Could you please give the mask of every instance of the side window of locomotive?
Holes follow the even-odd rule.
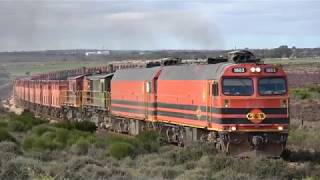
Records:
[[[223,93],[224,95],[235,96],[249,96],[253,94],[253,84],[252,79],[246,78],[225,78],[223,81]]]
[[[214,96],[218,96],[219,95],[218,92],[218,83],[216,82],[215,81],[212,85],[212,95]]]
[[[70,89],[74,92],[76,90],[76,86],[74,82],[71,82],[70,86],[71,85]]]
[[[282,95],[286,93],[286,82],[284,78],[260,78],[258,84],[259,90],[259,94],[262,95]]]

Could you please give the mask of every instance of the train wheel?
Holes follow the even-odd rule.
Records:
[[[218,139],[218,140],[215,145],[217,150],[218,150],[222,152],[226,152],[227,150],[226,144],[222,139]]]

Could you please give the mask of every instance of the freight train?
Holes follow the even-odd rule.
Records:
[[[164,135],[168,141],[182,146],[188,144],[196,142],[208,142],[221,151],[240,156],[260,155],[275,157],[279,156],[286,146],[289,124],[288,90],[286,73],[279,67],[264,63],[255,57],[253,53],[245,50],[230,52],[226,58],[210,58],[205,62],[194,61],[194,63],[184,63],[179,59],[156,62],[150,62],[142,64],[126,63],[110,64],[106,67],[86,68],[69,71],[63,71],[39,75],[24,79],[15,80],[14,92],[15,100],[17,104],[36,113],[52,118],[79,121],[85,120],[94,122],[99,126],[115,132],[136,135],[145,130],[153,129]]]

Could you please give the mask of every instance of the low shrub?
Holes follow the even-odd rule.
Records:
[[[8,162],[2,167],[2,171],[0,175],[0,179],[37,179],[45,175],[45,173],[42,167],[43,167],[42,163],[39,161],[33,159],[21,157],[20,157],[13,159]]]
[[[173,179],[183,172],[184,171],[176,167],[163,167],[165,168],[161,169],[161,173],[163,178],[166,179]]]
[[[309,86],[311,87],[297,88],[293,88],[289,90],[290,94],[293,99],[301,100],[310,99],[319,99],[320,97],[320,86]]]
[[[133,156],[134,154],[134,150],[135,148],[132,144],[123,142],[117,142],[119,143],[114,143],[109,147],[108,154],[113,157],[117,159],[121,159],[128,156]]]
[[[4,128],[0,128],[0,142],[4,141],[17,142],[15,138],[5,129]]]
[[[310,149],[316,150],[320,148],[320,140],[319,142],[320,136],[320,132],[317,131],[317,130],[306,128],[296,128],[298,129],[294,129],[290,130],[288,138],[288,144],[292,146],[299,147],[303,149],[309,148]]]
[[[61,121],[57,123],[53,126],[66,129],[70,130],[75,129],[82,131],[92,132],[90,133],[92,133],[96,131],[97,127],[95,124],[95,123],[88,121],[82,121],[78,122],[72,121],[73,122],[69,121]]]
[[[96,131],[97,129],[97,127],[95,123],[88,121],[82,121],[80,122],[76,122],[74,123],[75,129],[77,129],[83,131],[91,132],[92,133]]]
[[[137,136],[138,141],[141,143],[143,149],[147,151],[148,152],[157,152],[159,149],[160,145],[163,145],[164,143],[165,142],[160,140],[162,139],[156,131],[145,131],[141,133]]]
[[[13,121],[9,121],[8,126],[8,130],[11,131],[20,132],[25,131],[25,125],[24,123],[20,121],[15,120]]]
[[[17,115],[13,113],[11,113],[9,114],[9,118],[8,127],[10,131],[26,131],[32,128],[33,127],[47,122],[47,121],[37,118],[32,113],[28,111],[24,111],[21,115]]]
[[[169,159],[171,164],[173,165],[186,163],[192,161],[190,162],[196,161],[200,159],[206,155],[213,155],[217,153],[217,152],[212,144],[193,144],[195,145],[188,146],[184,148],[180,148],[176,150],[178,151],[169,151],[164,155]]]
[[[112,134],[108,134],[106,137],[106,144],[109,146],[115,143],[122,142],[130,144],[137,148],[138,148],[139,144],[139,142],[137,138],[122,136],[124,135]]]
[[[284,171],[287,167],[284,161],[280,159],[279,160],[261,159],[256,159],[250,164],[250,168],[247,169],[249,169],[257,176],[262,179],[272,178],[273,179],[281,179],[280,177],[282,176]],[[260,168],[257,168],[258,167]]]
[[[109,169],[103,168],[105,167],[98,166],[94,164],[87,164],[76,173],[82,179],[112,179],[110,178],[112,175],[112,171]],[[72,178],[75,178],[73,177],[75,176],[71,175]]]
[[[293,98],[305,100],[303,99],[310,99],[311,95],[311,92],[306,88],[294,88],[296,89],[292,89],[290,90],[290,94],[291,96],[292,94]]]
[[[0,128],[6,128],[8,125],[8,123],[4,121],[0,121]]]
[[[318,86],[315,85],[313,86],[312,86],[309,88],[311,92],[319,93],[320,95],[320,85],[316,85]]]
[[[216,173],[215,173],[211,176],[213,180],[214,179],[222,179],[239,180],[256,179],[258,179],[259,178],[255,177],[248,173],[244,173],[235,171],[231,169],[225,168],[227,169],[224,169]]]
[[[30,128],[37,125],[42,124],[48,122],[44,120],[39,118],[36,118],[33,113],[32,113],[28,111],[24,111],[22,114],[17,117],[17,120],[20,121],[24,122],[25,125],[29,128]]]
[[[89,140],[85,138],[81,138],[77,140],[71,147],[71,151],[76,154],[80,155],[87,154],[90,144]]]
[[[53,127],[49,126],[45,124],[44,125],[40,125],[36,127],[33,128],[31,132],[33,134],[37,136],[40,136],[44,133],[48,131],[52,131]]]
[[[294,151],[286,150],[286,156],[282,156],[286,161],[299,162],[308,162],[320,163],[320,152],[318,151],[312,152],[308,150],[300,150]]]
[[[90,168],[91,172],[85,170],[87,166],[92,166],[96,168],[99,168],[99,172],[101,172],[102,167],[106,172],[110,172],[107,168],[103,168],[103,164],[98,161],[85,156],[74,156],[69,160],[61,164],[57,167],[53,169],[56,179],[101,179],[101,177],[92,177],[95,176],[94,169]],[[56,172],[56,168],[61,168],[61,172]],[[112,174],[108,173],[109,177]],[[104,176],[104,173],[100,175]]]
[[[33,148],[33,140],[34,142],[33,138],[29,137],[25,139],[24,138],[23,145],[22,146],[24,150],[29,150]]]
[[[0,152],[4,153],[5,152],[17,154],[22,154],[20,147],[20,146],[13,142],[6,141],[2,141],[1,143],[0,141]]]
[[[79,153],[87,151],[89,145],[94,145],[102,147],[105,147],[106,140],[95,135],[91,133],[82,131],[75,129],[70,129],[72,130],[61,128],[53,127],[49,125],[42,125],[32,129],[32,130],[25,139],[23,143],[23,148],[28,151],[39,151],[50,150],[63,149],[73,147],[73,150],[80,150]]]
[[[208,174],[208,171],[210,170],[199,168],[195,168],[195,169],[184,171],[183,174],[182,174],[175,178],[175,179],[180,180],[190,179],[191,180],[207,179],[211,179],[210,178]]]
[[[91,145],[88,147],[87,156],[88,156],[95,159],[101,159],[105,157],[105,148],[102,148],[96,145]]]

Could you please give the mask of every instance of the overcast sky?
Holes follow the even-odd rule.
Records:
[[[128,49],[219,49],[246,48],[271,48],[286,44],[290,46],[303,47],[320,47],[320,0],[209,0],[205,1],[181,0],[116,0],[112,1],[86,0],[65,1],[61,0],[40,0],[36,1],[24,0],[15,0],[5,1],[1,0],[0,5],[0,51],[25,50],[66,49],[98,48],[127,50]]]

